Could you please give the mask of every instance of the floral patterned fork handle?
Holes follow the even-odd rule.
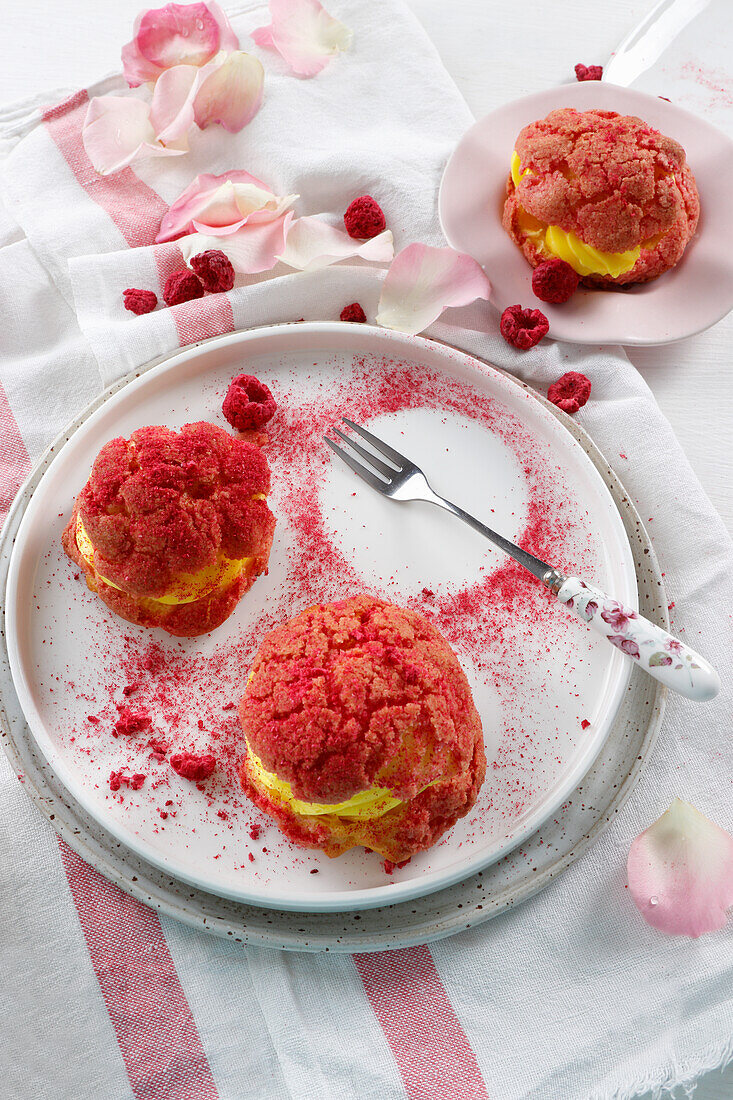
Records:
[[[719,675],[704,659],[665,631],[577,578],[568,577],[495,531],[457,505],[434,491],[420,467],[371,432],[346,417],[341,418],[357,439],[334,426],[332,430],[341,443],[325,436],[325,442],[336,456],[375,491],[397,502],[423,501],[440,507],[463,521],[521,564],[591,628],[602,635],[654,678],[687,697],[699,701],[712,699],[720,689]],[[369,444],[368,450],[359,440]]]
[[[573,610],[577,617],[619,649],[652,676],[670,688],[691,699],[705,701],[714,698],[720,688],[720,678],[714,668],[702,657],[683,643],[633,610],[622,605],[592,586],[575,577],[564,577],[553,570],[553,577],[545,581],[561,603]]]

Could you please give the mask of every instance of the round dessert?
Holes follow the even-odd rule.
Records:
[[[487,770],[481,724],[466,677],[447,641],[423,615],[362,594],[340,602],[310,607],[266,636],[256,656],[238,712],[248,748],[240,776],[245,793],[299,846],[320,848],[332,857],[360,844],[396,864],[429,847],[473,806]]]
[[[700,208],[698,192],[682,147],[638,118],[608,111],[562,108],[525,127],[518,136],[512,158],[503,213],[503,226],[534,267],[553,256],[565,261],[578,273],[584,286],[612,288],[652,280],[678,263],[696,229]]]
[[[159,627],[176,636],[191,637],[213,630],[227,618],[258,575],[266,571],[276,521],[265,502],[271,481],[267,459],[257,446],[236,439],[220,428],[202,422],[185,425],[178,433],[162,426],[145,427],[133,432],[129,439],[115,438],[103,446],[95,461],[88,481],[80,493],[61,541],[66,552],[84,572],[88,586],[110,609],[128,621],[146,627]]]

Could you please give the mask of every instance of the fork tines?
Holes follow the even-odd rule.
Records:
[[[400,474],[408,462],[406,458],[364,428],[343,416],[342,421],[369,444],[372,450],[367,449],[351,437],[334,426],[333,431],[354,454],[349,453],[328,437],[324,437],[325,442],[338,457],[355,473],[377,491],[383,492],[389,488],[396,474]]]

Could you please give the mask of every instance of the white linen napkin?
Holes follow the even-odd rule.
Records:
[[[547,342],[524,354],[503,342],[493,310],[481,303],[447,315],[427,333],[512,371],[542,390],[568,369],[582,370],[593,382],[592,398],[578,416],[622,478],[652,534],[673,606],[673,628],[721,667],[725,682],[719,699],[702,707],[672,696],[660,741],[636,792],[594,849],[535,899],[483,926],[422,950],[381,954],[359,968],[351,957],[295,955],[221,942],[164,918],[153,924],[60,852],[50,829],[31,806],[4,759],[0,763],[0,911],[6,932],[0,950],[0,977],[13,995],[0,1056],[10,1096],[136,1097],[317,1100],[493,1097],[511,1100],[619,1100],[649,1089],[673,1089],[730,1060],[733,1053],[731,928],[696,941],[665,937],[644,924],[623,887],[630,840],[680,795],[727,828],[732,828],[729,654],[733,647],[733,545],[645,384],[619,349],[583,349]],[[62,112],[63,134],[35,106],[0,116],[4,211],[0,213],[0,314],[3,324],[0,364],[0,501],[48,442],[107,382],[201,334],[286,320],[336,318],[343,305],[356,300],[374,318],[382,273],[356,264],[256,281],[187,308],[188,327],[169,309],[138,318],[120,309],[121,289],[159,279],[160,257],[152,247],[155,227],[121,197],[111,216],[108,186],[101,201],[73,139],[75,121]],[[267,103],[252,125],[235,138],[207,131],[187,158],[140,165],[139,177],[167,203],[199,172],[245,167],[283,192],[300,191],[299,213],[338,212],[364,191],[380,198],[398,246],[412,240],[441,243],[434,207],[442,164],[471,117],[426,36],[397,0],[375,6],[340,0],[333,12],[355,30],[354,48],[312,81],[297,81],[267,54]],[[165,1032],[145,990],[152,986],[184,1030],[187,1042]],[[239,37],[267,21],[265,8],[245,8],[231,17]],[[141,948],[114,950],[136,920]]]

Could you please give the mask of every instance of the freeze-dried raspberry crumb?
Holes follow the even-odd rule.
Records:
[[[132,694],[137,690],[139,685],[135,682],[134,682],[123,687],[122,691],[124,696],[128,697]]]
[[[344,216],[344,222],[348,235],[355,239],[369,239],[374,237],[385,229],[386,221],[383,211],[373,197],[365,195],[352,200]]]
[[[150,716],[145,711],[133,712],[124,707],[120,707],[120,716],[115,724],[113,728],[113,736],[117,737],[121,735],[131,736],[149,728],[151,724]]]
[[[580,724],[582,729],[585,730],[589,728],[591,724],[589,720],[585,719],[583,719]]]
[[[355,302],[345,307],[340,314],[340,320],[344,322],[352,322],[365,323],[367,320],[366,314],[360,304]]]
[[[196,782],[207,779],[213,772],[216,766],[216,761],[213,755],[209,754],[198,755],[186,752],[170,756],[171,767],[183,778]]]
[[[400,862],[396,862],[386,859],[384,862],[384,869],[387,875],[392,875],[395,869],[399,869],[407,865],[410,861],[410,856],[408,858]]]
[[[266,385],[253,376],[242,374],[234,378],[230,384],[222,406],[223,413],[228,422],[236,429],[240,431],[261,429],[273,416],[277,407],[274,397]]]
[[[250,862],[254,862],[255,860],[255,858],[252,852],[249,852],[248,854],[248,858]]]
[[[581,82],[588,81],[601,81],[603,74],[603,67],[599,65],[595,65],[587,66],[581,63],[577,63],[574,69],[577,81]]]
[[[123,291],[124,308],[138,315],[147,314],[155,309],[158,301],[157,296],[151,291],[134,288],[128,288]]]
[[[165,284],[163,297],[168,306],[172,306],[203,297],[204,293],[204,286],[195,273],[187,268],[169,276]]]
[[[567,413],[575,413],[588,401],[591,391],[591,382],[586,376],[578,372],[567,372],[549,387],[547,396],[550,401]]]
[[[503,337],[511,344],[520,350],[527,350],[537,344],[549,331],[549,324],[544,314],[538,310],[523,309],[521,305],[517,304],[506,308],[501,315],[500,330]]]
[[[236,704],[230,701],[222,706],[222,711],[229,711],[235,709]]]
[[[133,790],[138,790],[143,786],[146,776],[141,773],[136,773],[131,776],[127,775],[121,770],[111,772],[109,779],[109,786],[112,791],[118,791],[123,786],[129,787]]]
[[[252,840],[256,840],[259,838],[261,831],[261,826],[256,823],[251,826],[249,831],[249,835]]]
[[[233,266],[228,257],[220,250],[208,250],[191,258],[190,266],[202,283],[205,289],[210,292],[223,292],[232,289],[234,284],[235,274]]]
[[[221,809],[217,811],[217,815],[220,819],[225,821],[228,820],[228,813],[225,811]]]
[[[559,258],[552,258],[541,263],[534,269],[532,277],[532,290],[537,297],[544,302],[558,304],[568,301],[577,289],[579,282],[579,275],[567,262]]]
[[[92,715],[87,715],[87,721],[92,724],[95,725],[99,724],[100,720],[98,716]]]

